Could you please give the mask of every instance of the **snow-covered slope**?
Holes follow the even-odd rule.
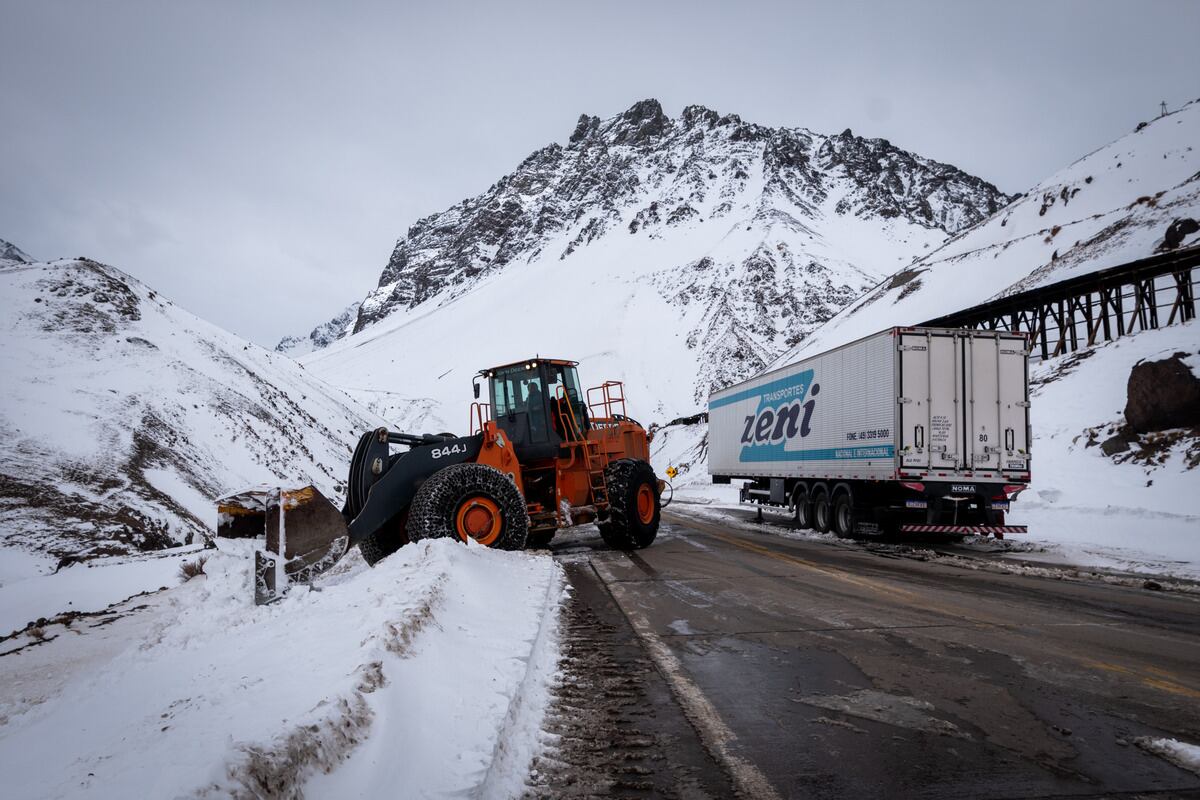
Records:
[[[1069,165],[987,220],[954,237],[933,252],[919,258],[852,303],[810,337],[779,359],[780,363],[806,353],[816,353],[892,326],[915,324],[1003,296],[1153,255],[1163,246],[1168,227],[1178,220],[1200,220],[1200,100],[1147,124]],[[1176,244],[1177,248],[1200,244],[1200,232],[1193,231]]]
[[[384,423],[378,417],[313,376],[289,358],[263,350],[193,316],[119,270],[85,259],[40,263],[0,262],[0,459],[0,544],[50,556],[49,569],[61,556],[113,554],[164,547],[193,540],[214,527],[213,496],[255,482],[313,482],[333,497],[344,478],[350,450],[360,431]],[[28,557],[7,572],[34,573],[46,570],[47,560]]]
[[[5,262],[26,263],[33,263],[34,259],[15,245],[5,240],[0,239],[0,265]]]
[[[356,301],[348,306],[334,318],[317,326],[305,336],[286,336],[274,347],[275,351],[285,353],[294,357],[308,353],[326,346],[353,329],[361,303]]]
[[[1140,361],[1156,361],[1184,352],[1191,370],[1200,377],[1200,322],[1193,322],[1137,333],[1073,355],[1040,363],[1031,370],[1033,445],[1033,481],[1031,490],[1018,497],[1013,516],[1031,525],[1031,539],[1052,546],[1051,558],[1082,564],[1115,564],[1123,568],[1182,575],[1200,581],[1200,466],[1200,432],[1179,430],[1140,435],[1126,455],[1106,456],[1099,444],[1125,422],[1126,389],[1132,367]]]
[[[584,380],[625,379],[636,413],[663,420],[700,408],[710,388],[746,376],[795,343],[879,278],[1001,207],[1009,199],[996,188],[955,168],[902,151],[885,140],[759,126],[697,106],[688,107],[677,120],[666,117],[657,101],[647,100],[608,120],[583,116],[567,144],[545,146],[482,194],[417,222],[396,247],[376,289],[364,299],[353,334],[304,359],[310,370],[347,389],[383,392],[436,409],[452,429],[463,427],[469,378],[476,369],[541,353],[583,361]]]
[[[317,581],[317,591],[301,588],[271,606],[255,606],[249,591],[251,562],[244,543],[225,540],[204,565],[205,575],[93,615],[55,616],[0,643],[0,773],[7,798],[228,798],[519,797],[538,741],[558,660],[557,616],[565,588],[561,569],[548,555],[499,551],[442,540],[408,546],[371,569],[355,553]]]

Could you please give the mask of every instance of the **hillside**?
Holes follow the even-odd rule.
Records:
[[[186,312],[120,270],[84,258],[46,263],[0,260],[0,440],[0,542],[8,553],[0,581],[48,570],[62,557],[123,554],[197,541],[214,526],[213,496],[256,482],[312,482],[335,496],[357,433],[382,421],[289,359],[254,346]],[[25,560],[13,566],[18,551]]]
[[[1186,220],[1200,221],[1200,100],[1153,121],[1078,160],[1037,185],[999,213],[950,239],[942,246],[895,273],[839,313],[818,332],[778,359],[780,363],[796,356],[836,346],[891,326],[915,324],[1000,297],[1150,256],[1167,246],[1184,247],[1200,244],[1200,231]],[[1178,221],[1186,221],[1175,229],[1192,232],[1167,239],[1168,230]]]
[[[953,168],[849,131],[827,136],[800,128],[766,128],[695,105],[670,119],[655,100],[646,100],[607,120],[584,115],[567,142],[543,147],[482,194],[415,223],[397,245],[375,289],[364,299],[351,334],[302,359],[308,368],[335,384],[429,407],[452,429],[463,427],[469,379],[476,369],[538,353],[582,360],[585,380],[624,379],[639,414],[661,420],[699,409],[711,388],[749,375],[804,337],[881,277],[1001,208],[1009,199],[990,184]]]
[[[352,330],[357,318],[361,302],[354,302],[345,308],[339,315],[317,326],[305,336],[290,335],[285,337],[275,346],[274,350],[295,357],[308,353],[326,346]]]

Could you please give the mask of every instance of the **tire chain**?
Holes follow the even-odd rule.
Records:
[[[652,478],[653,471],[646,462],[633,459],[620,459],[610,463],[605,470],[605,477],[610,507],[607,521],[596,523],[604,542],[614,549],[627,550],[637,549],[639,546],[630,530],[630,510],[625,505],[630,499],[630,488],[634,481],[638,479],[637,473],[648,470]]]
[[[525,501],[510,478],[495,468],[478,463],[462,463],[451,465],[429,477],[417,492],[411,505],[407,528],[410,541],[415,542],[425,538],[456,537],[453,516],[462,499],[471,494],[484,494],[499,503],[505,524],[495,548],[509,550],[523,550],[526,545],[529,523]]]

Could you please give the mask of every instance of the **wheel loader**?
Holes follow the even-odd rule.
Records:
[[[581,393],[575,361],[539,358],[483,369],[474,377],[470,435],[400,433],[381,428],[363,434],[353,452],[346,487],[346,500],[340,511],[314,486],[292,489],[258,487],[222,497],[218,501],[218,537],[266,536],[266,548],[255,552],[255,597],[259,605],[279,598],[293,584],[310,582],[357,545],[365,560],[372,565],[411,541],[445,537],[508,550],[547,546],[557,530],[594,521],[608,546],[626,551],[651,545],[658,531],[664,486],[649,464],[648,431],[625,414],[624,385],[612,380]],[[480,403],[481,385],[486,383],[487,401]]]

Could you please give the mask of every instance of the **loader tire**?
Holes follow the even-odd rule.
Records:
[[[603,539],[612,549],[625,550],[640,549],[649,546],[655,539],[660,522],[661,510],[656,477],[651,465],[645,461],[634,459],[620,459],[609,464],[605,471],[606,482],[610,506],[608,519],[597,524]]]
[[[409,540],[413,542],[431,538],[455,538],[465,542],[469,538],[483,545],[504,550],[521,550],[525,548],[528,534],[527,508],[523,497],[510,478],[493,467],[474,463],[452,464],[430,476],[418,490],[410,508],[407,530]]]
[[[363,539],[359,544],[360,553],[369,566],[373,566],[377,563],[393,553],[409,542],[406,530],[409,510],[405,509],[398,517],[390,521],[383,527]]]
[[[360,554],[369,566],[373,566],[392,552],[397,548],[389,548],[382,544],[377,533],[368,536],[359,543]]]
[[[555,535],[556,531],[539,531],[529,533],[527,541],[527,547],[531,549],[546,549]]]

